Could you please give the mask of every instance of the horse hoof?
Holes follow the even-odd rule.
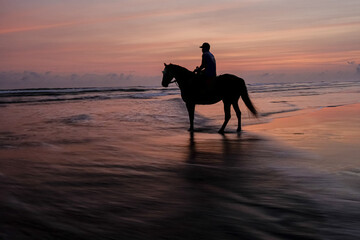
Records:
[[[237,132],[241,132],[242,130],[243,129],[239,128],[238,127]]]
[[[224,134],[224,130],[221,130],[221,129],[217,132],[220,134]]]

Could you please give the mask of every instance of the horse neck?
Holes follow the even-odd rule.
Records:
[[[192,72],[185,68],[175,65],[174,72],[174,76],[179,85],[180,89],[184,88],[188,81],[192,79],[194,74]]]

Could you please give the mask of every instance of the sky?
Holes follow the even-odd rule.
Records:
[[[192,70],[201,63],[201,50],[199,46],[204,42],[209,42],[211,46],[210,50],[216,57],[218,74],[231,73],[242,77],[248,82],[360,80],[360,0],[180,0],[9,0],[0,0],[0,88],[45,87],[64,87],[86,85],[96,86],[131,85],[157,85],[160,81],[164,62],[178,64]]]

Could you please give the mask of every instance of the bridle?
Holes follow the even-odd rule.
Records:
[[[174,83],[178,86],[180,85],[178,83],[175,77],[173,80],[169,81],[169,84]],[[165,73],[167,72],[163,71],[162,70],[163,74],[167,74]]]

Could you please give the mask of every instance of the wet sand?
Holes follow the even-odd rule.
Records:
[[[216,127],[189,134],[182,127],[169,130],[166,124],[155,131],[151,124],[143,125],[144,117],[138,122],[121,120],[121,130],[118,121],[122,105],[103,102],[95,107],[91,104],[73,104],[67,108],[61,107],[60,121],[51,120],[59,109],[54,106],[35,106],[37,114],[26,112],[21,106],[7,109],[8,119],[24,119],[24,126],[17,120],[17,128],[2,129],[0,170],[0,239],[215,239],[358,239],[360,235],[359,225],[360,221],[360,174],[359,163],[356,159],[359,130],[359,105],[323,109],[315,112],[279,119],[267,124],[244,127],[245,131],[240,134],[229,132],[224,135],[216,134]],[[62,117],[69,115],[66,111],[79,114],[72,118]],[[40,121],[39,114],[45,114]]]
[[[256,132],[270,136],[288,145],[302,150],[312,156],[311,162],[306,162],[309,166],[328,171],[337,171],[349,168],[360,168],[360,104],[353,104],[344,106],[334,107],[330,107],[289,117],[276,119],[270,123],[254,125],[246,127],[246,130],[250,132]]]

